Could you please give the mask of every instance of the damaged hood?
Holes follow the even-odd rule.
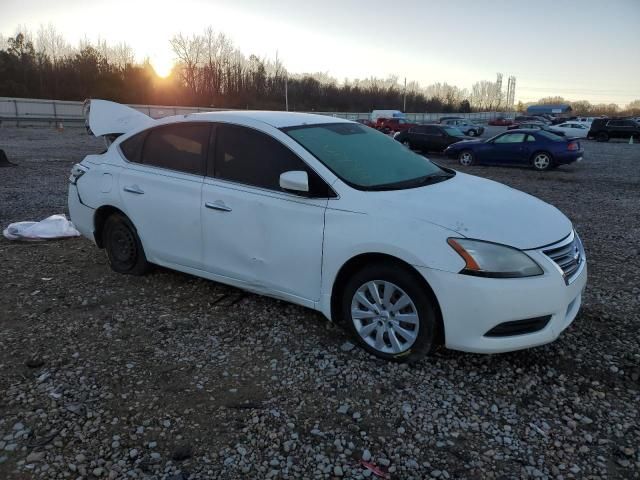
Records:
[[[389,209],[386,214],[400,215],[432,223],[453,231],[464,237],[500,243],[521,249],[531,249],[545,246],[558,241],[570,234],[572,225],[568,218],[556,208],[530,195],[493,181],[457,172],[455,177],[445,181],[419,188],[384,192],[378,199],[382,201],[374,207],[380,209]]]
[[[88,129],[94,136],[119,135],[146,128],[157,124],[155,120],[139,111],[127,106],[113,102],[104,100],[93,99],[85,102],[84,110],[85,116],[85,122]]]

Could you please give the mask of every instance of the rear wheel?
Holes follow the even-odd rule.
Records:
[[[458,159],[460,164],[464,166],[469,166],[473,164],[475,160],[474,153],[469,150],[465,150],[460,153]]]
[[[341,314],[356,342],[369,352],[386,360],[410,362],[420,359],[435,348],[439,325],[434,306],[420,279],[415,274],[393,264],[380,264],[365,267],[354,275],[345,286],[341,306]]]
[[[553,161],[549,153],[543,152],[539,152],[534,154],[532,160],[532,164],[535,169],[539,171],[545,171],[551,169],[553,166]]]
[[[605,132],[599,132],[596,137],[596,140],[600,142],[607,142],[609,139],[609,137],[607,133]]]
[[[475,137],[477,134],[478,133],[474,130],[469,130],[467,133],[468,136]]]
[[[141,243],[134,226],[124,215],[118,214],[113,214],[107,218],[103,230],[103,243],[112,269],[119,273],[137,275],[141,275],[149,271],[150,265],[147,260]]]

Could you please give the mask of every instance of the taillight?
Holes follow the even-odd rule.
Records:
[[[569,142],[568,146],[568,150],[571,151],[575,151],[579,150],[579,143],[574,141],[575,142]]]
[[[76,164],[72,167],[71,172],[69,178],[69,182],[75,185],[80,177],[84,175],[88,170],[89,169],[80,164]]]

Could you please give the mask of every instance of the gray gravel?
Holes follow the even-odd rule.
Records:
[[[529,192],[558,206],[573,220],[585,243],[590,264],[590,280],[583,309],[573,325],[553,344],[526,351],[487,357],[444,350],[412,366],[384,363],[353,347],[344,332],[309,310],[160,268],[142,279],[118,275],[109,270],[104,253],[83,239],[41,243],[12,243],[0,238],[0,478],[260,478],[375,478],[359,461],[372,462],[396,479],[449,478],[640,478],[640,243],[640,145],[587,143],[584,162],[543,174],[520,168],[475,167],[467,170]],[[71,165],[102,145],[79,130],[20,129],[0,128],[0,146],[18,167],[0,169],[0,225],[66,212],[66,178]]]

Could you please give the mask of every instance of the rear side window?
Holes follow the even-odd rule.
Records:
[[[288,171],[304,171],[308,173],[310,195],[316,197],[330,197],[335,195],[324,181],[295,154],[281,143],[265,134],[246,127],[231,125],[218,125],[216,129],[216,151],[214,175],[217,178],[276,191],[282,191],[279,182],[281,174]]]
[[[206,124],[178,124],[152,129],[149,133],[144,145],[142,160],[144,164],[192,174],[204,175],[205,161],[209,140],[210,126]]]
[[[144,142],[149,131],[144,131],[128,139],[121,143],[120,147],[122,152],[127,160],[131,162],[140,163],[142,158],[142,151],[144,146]]]

